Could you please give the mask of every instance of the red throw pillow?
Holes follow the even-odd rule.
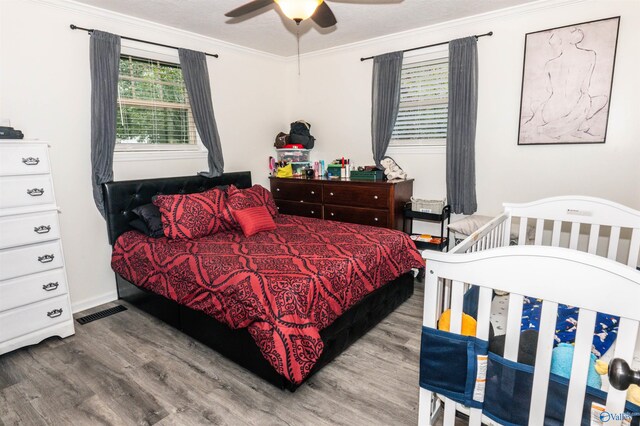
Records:
[[[233,210],[233,215],[240,226],[245,236],[248,237],[262,231],[272,230],[276,229],[276,225],[271,215],[265,206],[259,206],[255,207],[251,207],[240,210]]]
[[[227,190],[228,200],[229,205],[232,210],[242,210],[251,207],[265,206],[270,214],[275,217],[279,214],[274,200],[270,191],[263,187],[256,184],[250,188],[244,189],[237,189],[234,185],[230,185]]]
[[[188,194],[160,195],[154,197],[153,204],[159,208],[162,218],[164,235],[169,238],[176,239],[197,239],[210,234],[231,229],[232,225],[225,218],[225,210],[227,210],[226,215],[230,215],[226,203],[226,196],[223,190],[215,188],[201,193]]]

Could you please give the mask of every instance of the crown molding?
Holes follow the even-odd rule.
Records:
[[[288,59],[288,57],[281,56],[221,40],[162,24],[89,5],[71,0],[26,0],[30,2],[58,9],[70,11],[86,15],[90,17],[116,21],[120,23],[157,31],[166,32],[193,40],[195,42],[206,43],[214,47],[222,48],[241,53],[249,54],[253,56],[258,56],[278,62],[282,62]],[[69,22],[80,26],[84,26],[82,22]],[[224,59],[223,54],[220,59]],[[190,46],[184,46],[186,49]]]
[[[376,46],[382,43],[392,42],[396,40],[402,40],[409,37],[422,37],[426,39],[436,39],[432,35],[444,30],[448,30],[466,26],[471,24],[490,23],[496,20],[514,16],[531,14],[544,10],[559,8],[580,3],[583,3],[589,0],[541,0],[533,2],[519,5],[475,15],[417,28],[360,41],[341,45],[329,48],[301,54],[301,58],[309,58],[342,52],[372,46],[372,51],[370,55],[380,54],[385,52],[376,52]],[[297,61],[296,55],[286,56],[286,60],[290,62]],[[487,31],[492,30],[488,27]]]

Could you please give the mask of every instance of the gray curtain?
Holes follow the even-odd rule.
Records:
[[[372,92],[372,146],[373,158],[377,166],[380,166],[380,161],[385,155],[392,135],[399,109],[400,96],[401,73],[403,56],[403,52],[394,52],[374,57]]]
[[[447,138],[446,158],[447,166],[446,171],[447,197],[453,213],[471,214],[477,211],[475,171],[475,141],[477,110],[477,83],[478,75],[477,52],[477,39],[472,36],[465,38],[454,40],[449,43],[449,88]]]
[[[91,155],[93,196],[96,205],[101,214],[105,216],[101,184],[113,180],[113,158],[116,136],[116,117],[120,52],[121,42],[119,36],[101,31],[95,30],[91,33],[90,46],[91,101]]]
[[[205,53],[184,49],[178,49],[181,67],[197,131],[208,152],[208,159],[209,171],[200,174],[207,177],[213,177],[220,176],[224,169],[224,163],[220,140],[214,113],[206,57]]]

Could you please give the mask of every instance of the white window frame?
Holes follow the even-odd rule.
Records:
[[[446,152],[446,139],[428,140],[423,140],[419,143],[407,143],[402,140],[397,140],[391,139],[389,146],[387,150],[387,154],[426,154],[430,153],[443,154]],[[448,59],[448,45],[443,45],[423,50],[405,53],[403,60],[403,65],[412,63],[436,60],[441,59]]]
[[[193,159],[206,158],[208,154],[196,130],[194,144],[183,144],[179,145],[161,144],[115,144],[114,161],[144,161],[178,159]],[[121,48],[121,55],[130,55],[136,57],[170,63],[179,64],[179,58],[176,50],[172,49],[168,49],[151,45],[143,49],[134,45],[125,45],[123,39],[123,44]]]

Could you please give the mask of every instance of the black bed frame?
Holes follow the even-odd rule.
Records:
[[[262,355],[247,329],[232,329],[212,317],[140,288],[116,274],[118,297],[198,340],[262,378],[280,388],[293,391],[299,386],[291,382],[277,372]],[[239,188],[251,187],[251,172],[233,172],[214,178],[194,176],[112,182],[103,184],[103,190],[109,241],[113,245],[119,235],[132,229],[128,224],[135,216],[131,209],[149,203],[154,195],[202,192],[213,187],[233,184]],[[413,274],[409,272],[369,294],[326,328],[320,331],[325,348],[310,376],[332,360],[382,320],[413,294],[414,286]]]

